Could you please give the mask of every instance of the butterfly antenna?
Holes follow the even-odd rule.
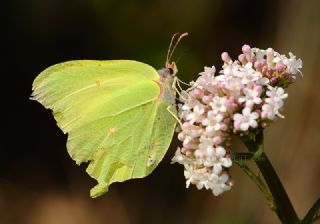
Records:
[[[184,33],[175,33],[172,37],[168,51],[167,56],[166,63],[169,63],[174,52],[177,46],[181,40],[183,38],[189,34],[186,32]],[[176,37],[178,37],[178,38],[175,42]]]
[[[168,49],[166,61],[167,63],[169,60],[169,56],[171,53],[171,49],[174,41],[179,34],[180,36],[180,33],[176,33],[172,36],[171,41]]]

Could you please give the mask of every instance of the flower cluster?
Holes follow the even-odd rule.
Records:
[[[224,52],[221,56],[224,63],[220,72],[216,75],[216,67],[205,67],[204,72],[200,73],[198,78],[188,90],[181,92],[180,97],[179,116],[183,124],[177,138],[183,142],[183,146],[177,150],[172,161],[183,164],[185,169],[186,185],[195,184],[198,189],[211,189],[214,195],[216,196],[230,189],[233,183],[229,175],[228,170],[232,165],[230,144],[231,134],[242,135],[267,127],[273,120],[284,117],[280,112],[284,105],[283,100],[289,96],[283,89],[294,81],[302,66],[302,61],[289,52],[289,57],[281,55],[270,48],[263,50],[245,45],[241,48],[243,53],[238,56],[238,60],[232,60],[228,53]]]

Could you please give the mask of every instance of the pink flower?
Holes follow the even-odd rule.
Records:
[[[214,66],[206,67],[189,89],[180,93],[179,117],[182,125],[178,138],[182,143],[183,147],[177,149],[172,161],[183,165],[185,170],[186,188],[193,184],[199,189],[210,189],[215,196],[231,189],[233,183],[229,174],[229,169],[232,165],[231,154],[231,133],[238,135],[246,135],[257,129],[262,129],[278,117],[283,117],[279,111],[283,108],[284,100],[289,96],[279,84],[286,86],[295,80],[295,75],[302,66],[302,61],[289,52],[289,58],[276,52],[271,48],[264,50],[244,45],[241,53],[238,57],[239,61],[233,61],[228,53],[224,52],[221,56],[224,63],[219,74],[215,75],[216,70]]]

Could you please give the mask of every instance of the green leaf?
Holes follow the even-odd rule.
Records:
[[[71,157],[79,164],[89,162],[87,173],[99,182],[90,192],[92,197],[96,197],[108,191],[109,185],[115,182],[122,182],[129,179],[145,177],[152,172],[162,159],[170,144],[174,131],[176,121],[167,109],[174,103],[167,99],[169,95],[173,100],[176,92],[171,88],[172,77],[162,80],[155,68],[140,62],[124,60],[110,61],[96,61],[82,60],[62,63],[50,67],[41,73],[34,81],[32,98],[52,110],[58,125],[64,133],[68,133],[67,149]],[[175,108],[170,110],[176,113]]]

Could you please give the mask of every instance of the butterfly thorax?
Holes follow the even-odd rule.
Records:
[[[160,69],[157,71],[159,74],[162,80],[163,79],[164,79],[170,76],[171,76],[175,75],[173,74],[173,70],[169,68],[163,68],[161,69]]]
[[[160,76],[159,84],[161,89],[161,98],[166,101],[173,105],[175,104],[176,93],[173,87],[175,71],[169,68],[163,68],[159,70],[158,71],[158,72]]]

